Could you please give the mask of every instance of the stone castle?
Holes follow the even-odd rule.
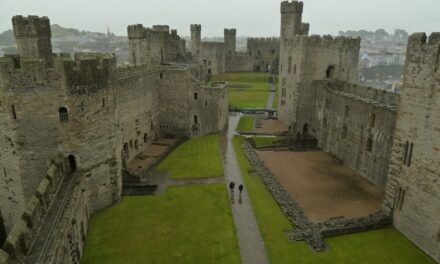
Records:
[[[382,210],[392,217],[394,226],[435,260],[440,261],[440,117],[440,33],[433,33],[429,38],[423,33],[413,34],[409,39],[403,89],[400,95],[355,84],[357,80],[360,39],[325,36],[309,36],[309,24],[302,22],[303,2],[281,2],[281,37],[248,39],[247,52],[236,52],[236,29],[224,29],[225,42],[201,42],[201,25],[191,25],[191,42],[188,49],[176,31],[164,25],[147,28],[140,24],[128,26],[131,66],[118,68],[112,54],[62,54],[52,54],[49,18],[32,16],[27,17],[17,16],[12,19],[19,54],[0,58],[0,131],[2,146],[0,150],[0,224],[0,263],[80,263],[89,220],[91,215],[120,201],[122,188],[122,172],[127,163],[140,153],[159,136],[193,137],[222,131],[226,127],[228,115],[228,84],[219,82],[206,87],[208,75],[237,71],[266,71],[279,72],[279,99],[278,118],[287,126],[295,140],[317,140],[319,147],[358,172],[385,191]],[[55,217],[45,217],[57,208],[65,208]],[[43,242],[39,241],[41,232],[45,235]]]

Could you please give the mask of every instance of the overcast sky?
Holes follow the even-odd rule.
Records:
[[[189,35],[189,24],[194,23],[202,24],[202,36],[223,36],[223,28],[237,28],[238,35],[257,36],[278,36],[280,20],[280,0],[123,0],[0,0],[0,31],[11,28],[11,18],[14,14],[48,16],[53,24],[59,24],[65,27],[70,27],[92,31],[105,32],[108,25],[111,31],[119,35],[126,35],[126,27],[130,24],[142,23],[145,27],[157,24],[167,24],[172,28],[176,28],[181,36]],[[361,29],[374,30],[381,28],[392,31],[397,28],[401,28],[411,32],[427,32],[440,31],[440,0],[342,0],[304,0],[305,4],[303,20],[311,24],[311,34],[337,34],[339,30],[357,30]]]

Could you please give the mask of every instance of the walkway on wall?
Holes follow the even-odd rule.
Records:
[[[47,262],[43,259],[48,256],[47,252],[53,245],[51,244],[55,243],[53,239],[54,231],[61,218],[62,217],[68,202],[76,181],[81,172],[77,171],[72,175],[66,175],[63,180],[59,187],[51,205],[46,216],[45,215],[44,223],[38,233],[28,254],[25,259],[24,263],[34,264],[43,263]]]
[[[254,213],[252,205],[247,192],[238,162],[235,150],[234,151],[233,139],[240,117],[239,115],[229,117],[229,126],[226,138],[226,143],[223,160],[225,172],[226,183],[228,186],[228,191],[230,181],[234,181],[236,185],[235,188],[235,202],[231,203],[231,207],[237,235],[242,262],[244,264],[268,264],[269,262],[268,256],[265,247]],[[238,184],[244,184],[244,190],[242,194],[242,203],[238,202]]]

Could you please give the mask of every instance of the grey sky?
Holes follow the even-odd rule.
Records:
[[[111,31],[119,35],[126,35],[126,25],[140,23],[149,26],[156,24],[167,24],[177,29],[181,36],[189,35],[189,24],[194,23],[202,24],[202,36],[223,36],[223,28],[235,27],[238,31],[238,35],[259,36],[278,36],[280,20],[279,8],[281,1],[275,0],[125,0],[0,0],[0,31],[11,28],[11,17],[18,14],[47,16],[51,19],[51,23],[56,23],[66,27],[72,27],[86,30],[104,32],[108,26]],[[303,20],[311,23],[311,34],[337,34],[338,30],[359,29],[374,30],[378,28],[384,28],[388,31],[392,31],[396,28],[406,29],[410,32],[422,31],[427,32],[440,31],[440,17],[437,13],[440,9],[440,0],[419,0],[415,1],[401,0],[304,0],[305,6]]]

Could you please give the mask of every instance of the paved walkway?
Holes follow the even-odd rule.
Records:
[[[266,109],[272,109],[274,98],[275,100],[275,84],[273,83],[269,83],[270,85],[269,95],[266,105]]]
[[[229,127],[226,140],[227,145],[225,150],[224,163],[226,183],[229,191],[229,182],[234,181],[236,185],[235,188],[235,201],[231,205],[232,212],[237,234],[242,262],[244,264],[268,264],[269,262],[268,256],[264,244],[254,213],[251,202],[248,195],[246,186],[245,186],[234,148],[233,143],[233,139],[240,117],[239,115],[229,117]],[[238,200],[238,185],[243,183],[244,187],[241,203]]]

